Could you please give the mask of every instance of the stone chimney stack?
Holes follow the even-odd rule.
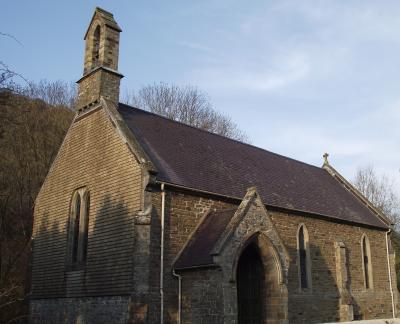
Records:
[[[120,79],[124,76],[118,72],[119,38],[119,33],[122,31],[114,19],[112,14],[102,9],[97,7],[84,38],[85,42],[84,69],[82,78],[76,82],[79,84],[78,97],[76,107],[77,112],[85,110],[98,103],[102,96],[118,105],[119,97]]]

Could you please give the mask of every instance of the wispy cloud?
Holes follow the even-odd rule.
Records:
[[[193,69],[189,77],[202,87],[220,89],[230,89],[234,91],[240,90],[245,91],[271,91],[283,88],[290,84],[304,79],[308,76],[310,69],[309,63],[306,56],[297,53],[293,53],[285,57],[274,58],[274,64],[266,61],[255,67],[253,62],[244,62],[240,59],[237,61],[231,58],[220,59],[218,63],[211,66]]]
[[[177,44],[180,46],[194,50],[199,51],[211,53],[215,53],[215,51],[210,47],[203,45],[199,43],[184,41],[177,41]]]
[[[185,77],[210,92],[214,98],[223,103],[219,98],[223,94],[226,105],[225,110],[247,129],[255,144],[312,163],[319,164],[322,154],[327,150],[337,163],[336,167],[351,179],[358,165],[374,164],[379,171],[399,178],[400,158],[400,100],[398,93],[400,67],[400,4],[395,1],[380,2],[370,1],[289,1],[281,0],[257,4],[257,8],[235,18],[237,22],[228,25],[225,31],[227,36],[221,42],[212,44],[219,54],[207,53],[207,59],[197,61],[196,68],[191,68]]]
[[[323,152],[328,151],[336,168],[351,178],[358,165],[374,164],[379,171],[399,177],[400,159],[400,98],[399,93],[400,63],[400,1],[353,0],[349,1],[327,0],[268,0],[239,1],[225,0],[180,1],[170,0],[155,7],[146,2],[115,5],[115,14],[125,31],[121,35],[121,50],[120,70],[126,75],[121,86],[133,89],[145,84],[160,81],[197,85],[208,93],[216,108],[232,117],[249,135],[255,144],[304,161],[321,165]],[[44,49],[33,42],[35,34],[41,34],[43,39],[50,39],[68,29],[67,38],[58,45],[69,49],[77,44],[76,40],[84,28],[78,24],[71,30],[68,20],[59,20],[57,30],[48,28],[46,23],[29,26],[29,19],[23,13],[36,14],[40,23],[54,19],[50,12],[33,5],[29,11],[23,11],[18,1],[13,1],[7,9],[22,13],[13,33],[26,36],[25,42],[32,60],[25,60],[26,53],[7,47],[1,52],[9,66],[17,66],[30,78],[59,78],[76,79],[81,65],[81,46],[72,51],[60,50],[54,55],[54,46]],[[8,25],[15,23],[6,16],[3,24]],[[78,10],[83,21],[86,10]],[[60,61],[70,63],[60,67]],[[63,2],[63,8],[70,2]],[[32,66],[31,61],[39,62]],[[82,9],[88,5],[80,4]]]

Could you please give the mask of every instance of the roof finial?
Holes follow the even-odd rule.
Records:
[[[329,154],[328,153],[324,153],[323,155],[324,161],[324,165],[329,165],[329,161],[328,160]]]

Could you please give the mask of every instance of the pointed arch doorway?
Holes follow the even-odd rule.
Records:
[[[265,322],[264,317],[266,313],[264,301],[265,295],[265,289],[264,268],[258,246],[252,242],[245,249],[240,256],[237,267],[237,276],[236,280],[237,284],[238,314],[238,324],[260,324]]]

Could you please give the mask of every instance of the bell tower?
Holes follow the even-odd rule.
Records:
[[[100,8],[96,7],[95,11],[84,38],[85,42],[84,67],[83,77],[77,81],[79,86],[77,103],[75,108],[79,112],[85,110],[98,103],[101,96],[116,104],[118,104],[119,99],[120,79],[124,76],[118,72],[119,40],[119,33],[122,31],[114,19],[112,14]]]

